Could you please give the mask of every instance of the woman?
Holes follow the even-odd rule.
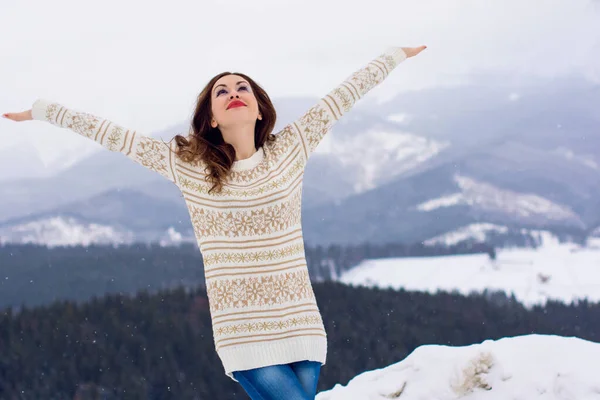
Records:
[[[215,76],[199,94],[188,137],[178,135],[169,143],[148,137],[99,117],[70,109],[52,101],[38,99],[28,111],[2,115],[14,121],[39,120],[72,130],[99,143],[110,150],[120,152],[173,182],[182,192],[203,258],[215,347],[227,375],[242,385],[252,399],[314,399],[321,366],[326,363],[327,337],[311,284],[305,259],[301,220],[302,179],[307,160],[334,123],[371,89],[383,81],[399,63],[420,53],[426,46],[414,48],[391,47],[366,66],[358,70],[299,118],[276,134],[272,133],[277,115],[268,96],[258,84],[244,74],[227,72]]]

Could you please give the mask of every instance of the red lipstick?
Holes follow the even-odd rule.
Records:
[[[228,104],[227,110],[228,109],[238,107],[246,106],[246,104],[239,100],[235,100]]]

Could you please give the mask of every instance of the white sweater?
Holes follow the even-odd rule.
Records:
[[[32,109],[33,118],[69,129],[98,142],[109,150],[123,153],[134,161],[160,174],[178,186],[184,197],[203,259],[215,347],[227,375],[234,380],[233,371],[313,359],[325,365],[327,349],[327,337],[311,284],[305,258],[301,221],[302,180],[307,159],[334,123],[371,89],[383,81],[398,64],[407,58],[400,47],[391,47],[364,67],[358,70],[323,98],[303,115],[276,134],[276,140],[261,147],[249,158],[235,162],[221,192],[208,194],[210,184],[204,180],[204,165],[183,162],[174,155],[175,141],[170,145],[91,114],[76,111],[54,102],[38,98]]]

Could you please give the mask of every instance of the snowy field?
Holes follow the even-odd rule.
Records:
[[[493,260],[486,254],[463,255],[417,258],[371,259],[365,261],[342,275],[338,280],[346,284],[351,285],[424,291],[434,293],[439,290],[446,291],[456,291],[462,294],[481,292],[486,289],[493,291],[502,291],[509,295],[514,294],[515,298],[527,306],[544,303],[550,299],[562,301],[568,303],[582,298],[594,302],[600,301],[600,248],[591,245],[584,247],[573,244],[562,244],[548,235],[544,240],[543,245],[536,249],[519,248],[497,250],[497,259]]]
[[[569,338],[551,335],[526,335],[458,347],[431,345],[420,346],[402,361],[381,369],[368,371],[358,375],[343,386],[338,384],[332,389],[318,394],[316,400],[365,400],[386,399],[421,400],[425,399],[448,400],[462,398],[473,400],[505,400],[512,399],[595,400],[600,399],[600,381],[596,364],[600,356],[600,344],[576,338]]]

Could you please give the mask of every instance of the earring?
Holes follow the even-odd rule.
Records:
[[[259,121],[260,120],[262,120],[262,116],[260,113],[258,116]]]

